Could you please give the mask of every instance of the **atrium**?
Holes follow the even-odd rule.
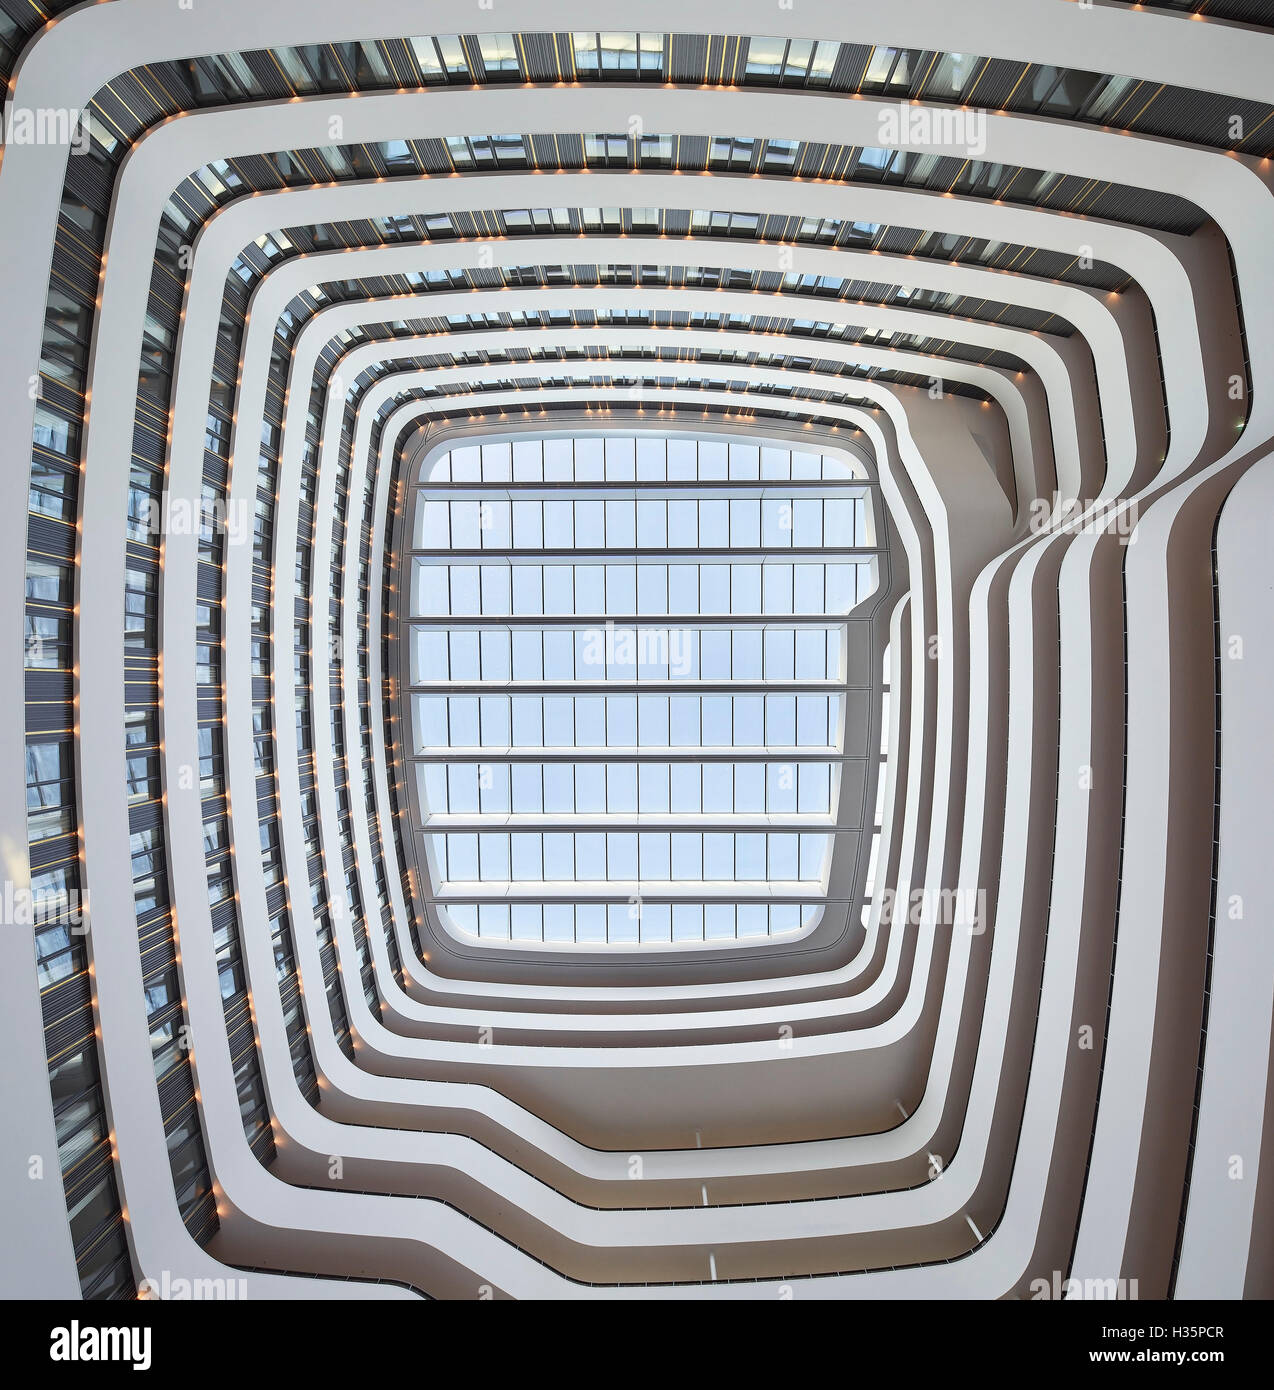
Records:
[[[842,0],[480,4],[329,0],[0,0],[0,58],[8,84],[1,165],[0,614],[3,641],[0,1222],[7,1298],[397,1300],[1244,1300],[1274,1296],[1274,935],[1268,930],[1274,657],[1274,6],[1257,0]]]

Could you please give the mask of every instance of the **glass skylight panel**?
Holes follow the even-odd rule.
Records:
[[[849,670],[846,621],[879,586],[874,487],[851,456],[790,449],[776,443],[643,435],[510,440],[457,447],[435,460],[417,488],[406,569],[410,609],[404,668],[418,835],[430,894],[455,930],[485,939],[624,945],[761,938],[808,929],[826,907],[832,857],[857,852],[858,828],[845,829],[838,815],[847,718],[871,683],[870,673]]]

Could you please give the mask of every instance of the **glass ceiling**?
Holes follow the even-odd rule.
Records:
[[[860,461],[772,445],[647,434],[525,439],[457,448],[435,459],[416,491],[409,566],[408,687],[416,823],[428,895],[458,934],[489,940],[623,946],[769,937],[809,930],[829,908],[834,857],[859,853],[861,806],[841,805],[847,758],[861,764],[867,749],[846,747],[847,708],[858,729],[874,675],[850,660],[847,620],[879,586],[875,490]]]

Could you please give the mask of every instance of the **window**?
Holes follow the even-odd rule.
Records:
[[[830,83],[839,49],[839,43],[804,39],[787,40],[771,37],[752,37],[748,42],[745,77],[754,82],[790,85],[825,86]]]
[[[938,61],[934,70],[923,90],[925,99],[953,101],[959,99],[982,60],[974,55],[953,52],[943,54]]]
[[[583,77],[614,76],[640,77],[648,74],[657,75],[664,71],[664,37],[659,34],[615,31],[577,33],[571,36],[575,68],[578,75]]]
[[[749,167],[757,141],[749,138],[731,137],[713,137],[710,144],[708,163],[709,169],[724,169],[745,170]]]
[[[590,135],[585,137],[585,154],[588,165],[603,164],[626,164],[628,159],[628,144],[627,137],[622,135]]]
[[[918,60],[920,55],[910,50],[878,46],[873,49],[862,84],[867,90],[883,90],[893,93],[903,92],[909,89],[915,70],[921,70]]]

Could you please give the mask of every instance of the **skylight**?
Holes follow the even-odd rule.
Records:
[[[523,438],[458,447],[436,457],[419,480],[405,577],[410,591],[406,678],[419,862],[430,898],[453,933],[481,940],[624,946],[770,938],[808,931],[830,908],[833,863],[860,854],[861,792],[841,804],[847,760],[864,761],[858,734],[875,677],[849,636],[850,621],[880,585],[874,488],[861,462],[846,452],[815,453],[757,441],[610,434],[573,438]],[[834,909],[847,919],[852,905],[840,895]]]

